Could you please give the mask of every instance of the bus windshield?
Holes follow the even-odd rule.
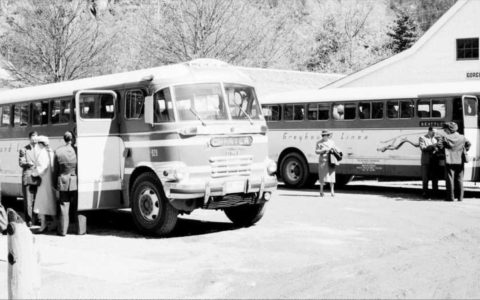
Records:
[[[237,84],[225,84],[225,88],[228,101],[228,105],[233,120],[239,120],[260,119],[260,110],[259,105],[254,92],[253,88],[248,86]]]
[[[199,120],[203,122],[205,120],[227,120],[228,118],[224,102],[220,83],[209,83],[207,84],[195,84],[183,85],[174,87],[175,102],[179,120],[184,121]]]

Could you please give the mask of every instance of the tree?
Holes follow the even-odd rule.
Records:
[[[17,6],[17,11],[7,18],[8,29],[0,38],[0,52],[10,62],[6,67],[9,72],[18,79],[28,84],[41,84],[75,79],[102,73],[104,56],[110,47],[114,39],[105,37],[100,22],[93,17],[88,11],[88,2],[83,0],[73,0],[69,1],[57,0],[26,0]]]
[[[145,55],[150,61],[162,64],[174,63],[201,57],[215,58],[237,64],[253,64],[252,60],[261,65],[268,65],[283,45],[277,42],[285,25],[285,21],[280,14],[273,14],[274,8],[267,10],[262,8],[261,4],[256,5],[251,1],[219,0],[180,0],[176,1],[168,0],[157,0],[145,5],[146,34],[143,39]]]
[[[390,32],[386,34],[391,37],[391,41],[388,46],[394,53],[398,53],[403,51],[411,47],[416,41],[418,37],[416,24],[414,20],[410,16],[410,14],[404,11],[399,11]]]

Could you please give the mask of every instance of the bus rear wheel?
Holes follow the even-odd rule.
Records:
[[[178,212],[169,202],[161,188],[161,183],[155,173],[142,173],[134,182],[131,195],[132,195],[132,213],[134,222],[138,229],[143,233],[151,235],[165,236],[173,230],[177,221]]]
[[[226,208],[224,211],[226,215],[235,225],[243,227],[248,227],[253,225],[259,221],[263,217],[265,209],[265,204],[256,204],[254,205],[243,205],[235,207]]]
[[[309,177],[309,173],[308,166],[303,156],[295,152],[293,152],[286,155],[283,159],[280,168],[281,176],[286,186],[290,188],[301,188],[305,186],[307,182]]]

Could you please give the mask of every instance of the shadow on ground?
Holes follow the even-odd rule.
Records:
[[[423,198],[421,186],[396,186],[374,185],[366,183],[365,184],[353,183],[340,188],[335,188],[335,192],[337,193],[336,197],[338,197],[338,193],[348,194],[369,195],[375,195],[384,197],[398,201],[444,201],[445,193],[445,189],[441,188],[438,194],[432,196],[428,199]],[[294,193],[298,191],[307,192],[312,192],[319,193],[319,184],[311,188],[295,189],[286,188],[282,183],[278,185],[279,194],[283,196],[294,197],[318,197],[318,194],[310,195]],[[464,193],[464,199],[473,198],[479,198],[480,194],[478,191],[471,189],[466,189]],[[324,191],[325,195],[329,198],[329,187],[325,186]]]

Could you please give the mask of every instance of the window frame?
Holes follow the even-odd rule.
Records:
[[[480,51],[479,48],[479,44],[480,42],[478,37],[472,37],[468,38],[462,38],[456,39],[456,60],[459,61],[464,61],[479,60]],[[476,47],[473,46],[473,44],[470,48],[466,48],[460,49],[459,47],[461,42],[465,43],[467,40],[471,40],[470,41],[475,43],[476,41]],[[472,57],[465,57],[465,54],[467,50],[473,51],[472,52]],[[464,57],[459,57],[460,51],[463,51]],[[473,55],[475,50],[476,52],[476,56]]]
[[[325,122],[330,120],[331,118],[331,107],[330,103],[307,103],[306,108],[306,120],[309,121],[316,121]],[[324,105],[327,107],[327,111],[328,115],[326,119],[319,119],[319,107],[320,105]],[[315,105],[316,106],[317,118],[315,119],[310,119],[308,116],[309,109],[311,105]]]
[[[289,103],[287,104],[283,104],[283,120],[286,122],[300,122],[305,121],[305,103],[301,104],[297,103]],[[304,118],[295,120],[295,106],[298,106],[303,107],[303,117]],[[286,119],[285,116],[286,111],[286,106],[292,106],[293,111],[292,112],[292,119]]]
[[[79,113],[79,118],[83,121],[91,122],[95,122],[107,120],[114,121],[117,117],[117,110],[118,96],[116,92],[112,90],[83,90],[78,92],[75,96],[75,106],[73,108],[74,112],[75,111],[74,115],[75,117],[74,122],[78,122],[78,120],[76,120],[76,112],[78,109]],[[113,117],[111,118],[86,118],[82,117],[81,106],[81,99],[80,97],[83,95],[100,95],[98,94],[105,95],[111,95],[113,98],[113,107],[114,105],[113,113]],[[76,104],[77,100],[76,98],[79,97],[78,102],[79,106],[77,108]]]
[[[5,105],[0,105],[0,106],[2,109],[0,115],[0,128],[8,128],[13,126],[12,117],[12,104],[3,104]],[[3,118],[4,108],[7,107],[8,107],[9,111],[9,121],[8,125],[5,125],[3,122]]]
[[[144,100],[143,107],[145,111],[145,99],[146,95],[146,91],[140,88],[133,88],[135,89],[130,89],[125,91],[124,96],[124,103],[125,101],[124,110],[124,116],[125,120],[140,120],[144,119],[145,115],[145,112],[143,113],[142,117],[136,118],[129,118],[127,115],[127,104],[128,106],[127,99],[127,94],[135,91],[139,91],[142,93],[143,97],[143,102]]]
[[[33,128],[34,127],[48,126],[50,123],[51,112],[51,108],[50,103],[51,99],[44,99],[42,100],[36,100],[31,102],[30,105],[30,124]],[[46,102],[48,107],[47,108],[47,123],[45,124],[41,122],[41,124],[34,124],[34,114],[33,116],[34,109],[34,105],[39,102],[42,107],[43,102]]]

